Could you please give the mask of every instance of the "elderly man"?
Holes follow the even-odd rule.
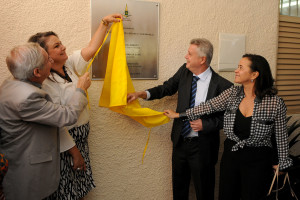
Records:
[[[0,136],[0,152],[4,154],[9,162],[9,169],[3,181],[4,194],[7,199],[20,200],[28,199],[33,200],[40,200],[46,197],[52,193],[57,189],[59,181],[59,146],[58,127],[70,125],[76,122],[81,111],[87,105],[87,100],[84,92],[91,84],[88,72],[79,79],[76,90],[67,107],[52,103],[51,99],[48,94],[41,90],[41,84],[47,78],[50,73],[51,64],[53,61],[44,50],[37,44],[30,43],[13,48],[6,59],[7,66],[13,77],[4,81],[0,88],[0,126],[2,130]]]
[[[173,143],[172,168],[173,188],[173,198],[176,200],[187,200],[189,195],[189,188],[191,177],[195,187],[196,195],[198,200],[214,200],[215,166],[218,157],[219,141],[219,129],[222,128],[222,119],[223,113],[218,113],[214,115],[206,116],[201,119],[189,122],[184,122],[175,118],[173,125],[171,136]],[[216,96],[233,84],[223,78],[213,71],[210,64],[213,54],[213,46],[208,40],[201,38],[191,40],[187,55],[185,57],[187,62],[168,80],[162,85],[144,91],[128,94],[128,103],[138,98],[153,100],[173,95],[178,92],[177,112],[185,111],[188,108],[196,106],[203,102]]]

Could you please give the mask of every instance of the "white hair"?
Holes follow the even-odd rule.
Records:
[[[206,56],[207,59],[206,60],[207,65],[210,65],[213,55],[213,46],[210,41],[204,38],[196,38],[191,40],[190,44],[193,44],[197,46],[198,51],[198,55],[201,56]]]
[[[21,80],[27,80],[33,77],[33,73],[35,68],[43,69],[45,61],[44,54],[43,56],[42,49],[38,44],[34,43],[27,43],[27,44],[14,47],[10,52],[10,53],[6,58],[6,60],[7,66],[9,70],[14,77],[15,78]]]

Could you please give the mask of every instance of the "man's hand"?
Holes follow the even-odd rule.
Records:
[[[193,131],[194,130],[196,132],[204,130],[203,129],[202,120],[201,119],[197,119],[199,120],[190,121],[190,125]]]
[[[82,76],[80,77],[77,84],[77,88],[80,88],[85,91],[86,90],[90,87],[91,83],[89,72],[87,72]]]
[[[127,96],[127,102],[130,103],[139,98],[141,98],[146,99],[147,97],[147,93],[144,91],[140,91],[142,92],[128,93]]]

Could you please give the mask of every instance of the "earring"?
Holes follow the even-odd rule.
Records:
[[[252,82],[255,80],[251,79],[251,83]]]

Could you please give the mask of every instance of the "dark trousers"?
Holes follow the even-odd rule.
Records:
[[[234,152],[231,149],[234,143],[232,140],[226,139],[224,143],[224,151],[221,162],[220,171],[220,181],[219,200],[256,200],[265,199],[269,188],[271,184],[271,180],[273,175],[272,162],[272,149],[268,147],[245,147]]]
[[[215,165],[217,160],[217,156],[219,144],[218,135],[217,137],[213,137],[206,135],[200,135],[197,139],[185,140],[182,137],[177,146],[173,148],[172,164],[173,188],[173,200],[188,200],[189,191],[189,187],[191,179],[192,179],[195,188],[196,194],[198,200],[214,200],[215,169]]]

